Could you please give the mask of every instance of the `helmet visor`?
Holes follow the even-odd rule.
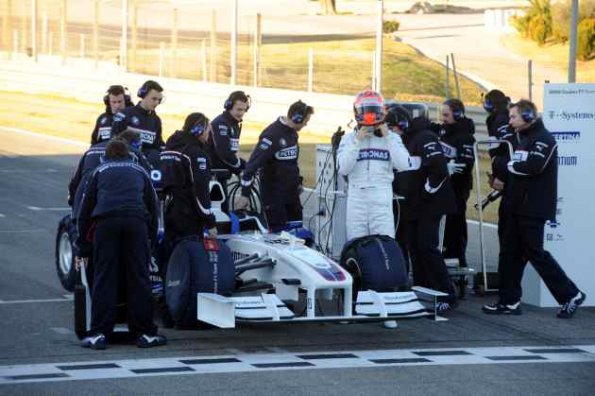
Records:
[[[368,126],[372,126],[382,122],[384,118],[384,111],[382,105],[368,103],[364,103],[356,107],[357,114],[359,115],[358,120],[360,124]]]

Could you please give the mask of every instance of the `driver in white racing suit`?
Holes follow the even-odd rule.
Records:
[[[410,156],[399,135],[390,132],[384,121],[383,97],[375,91],[366,90],[357,94],[354,105],[354,110],[357,126],[355,130],[343,137],[338,150],[338,172],[348,178],[347,219],[347,240],[365,236],[379,234],[394,237],[395,229],[392,204],[393,198],[392,182],[394,177],[393,170],[402,171],[409,169],[410,165]]]

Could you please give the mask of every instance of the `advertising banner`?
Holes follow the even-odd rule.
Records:
[[[558,197],[556,222],[547,222],[544,233],[544,247],[551,253],[568,275],[587,296],[585,306],[595,306],[595,84],[546,84],[544,91],[544,107],[542,117],[546,127],[555,137],[558,147]],[[532,267],[527,266],[523,283],[523,301],[540,306],[554,306],[558,305]]]

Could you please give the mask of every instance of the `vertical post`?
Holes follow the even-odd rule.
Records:
[[[64,64],[66,63],[67,53],[67,0],[62,0],[61,12],[60,21],[60,51],[62,59],[62,63]]]
[[[81,33],[80,36],[80,58],[84,59],[85,57],[85,34]]]
[[[454,55],[452,52],[451,55],[450,53],[451,58],[453,73],[455,79],[455,83],[457,92],[457,99],[461,100],[461,91],[459,82],[459,78],[457,72]]]
[[[313,48],[309,48],[309,52],[308,73],[308,89],[307,87],[308,92],[312,92],[313,90],[313,82],[314,62],[314,52]]]
[[[54,32],[52,31],[50,31],[48,35],[48,55],[51,56],[53,55],[53,42]]]
[[[445,98],[448,99],[450,98],[449,77],[449,57],[447,54],[446,58],[445,71]]]
[[[12,0],[6,0],[6,12],[2,14],[2,44],[3,48],[5,48],[7,52],[12,52],[10,51],[11,45],[12,23]]]
[[[532,96],[533,78],[532,74],[533,70],[532,65],[532,60],[530,59],[527,64],[528,74],[528,97],[531,102],[532,100]]]
[[[382,89],[382,70],[383,48],[383,15],[384,9],[383,4],[383,0],[377,0],[377,4],[378,8],[377,13],[376,39],[375,64],[375,76],[373,88],[378,92],[381,93]]]
[[[572,0],[571,11],[570,34],[570,38],[569,55],[568,78],[568,82],[572,83],[576,82],[576,69],[577,47],[577,36],[578,14],[578,0]]]
[[[210,51],[209,66],[210,82],[217,82],[216,69],[217,47],[217,13],[215,9],[213,9],[211,15],[211,21],[210,44]]]
[[[14,29],[13,32],[13,54],[17,54],[19,51],[19,31],[16,29]]]
[[[94,0],[94,12],[93,35],[93,52],[94,62],[96,69],[99,65],[99,32],[100,10],[100,0]]]
[[[47,54],[48,40],[48,19],[47,14],[45,11],[42,15],[41,37],[41,53]]]
[[[178,30],[178,9],[174,7],[173,12],[172,29],[171,33],[170,54],[170,76],[175,78],[177,73],[177,52]]]
[[[132,7],[132,13],[131,36],[131,46],[130,57],[129,62],[131,70],[136,70],[137,47],[137,43],[138,17],[138,0],[133,0]]]
[[[121,28],[120,51],[120,65],[125,72],[127,69],[127,65],[128,35],[128,0],[122,0],[121,21]]]
[[[35,62],[38,60],[38,4],[38,0],[31,0],[31,55]]]
[[[372,67],[371,74],[372,78],[371,79],[371,86],[374,90],[375,86],[376,78],[376,51],[372,51]]]
[[[207,82],[208,78],[207,75],[207,57],[206,40],[202,39],[204,40],[201,40],[201,75],[203,82]]]
[[[21,11],[22,13],[20,19],[21,24],[20,22],[21,28],[20,26],[20,31],[21,39],[20,37],[21,52],[27,53],[27,39],[28,35],[27,24],[27,4],[24,0],[21,3]]]
[[[254,35],[254,43],[253,66],[253,81],[254,87],[258,87],[260,80],[260,49],[262,41],[261,26],[261,14],[257,12],[256,17],[256,21]]]
[[[232,85],[236,85],[237,77],[237,55],[238,45],[237,41],[238,35],[238,0],[230,0],[233,2],[232,7],[231,29],[230,58],[230,70],[231,68],[230,83]]]
[[[164,58],[165,48],[165,44],[164,42],[160,42],[159,59],[159,63],[158,74],[160,78],[163,77],[164,71]]]

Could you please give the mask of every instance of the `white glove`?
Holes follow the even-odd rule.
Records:
[[[447,164],[448,171],[449,175],[458,174],[462,174],[466,166],[466,164],[460,163],[456,163],[452,158]]]

